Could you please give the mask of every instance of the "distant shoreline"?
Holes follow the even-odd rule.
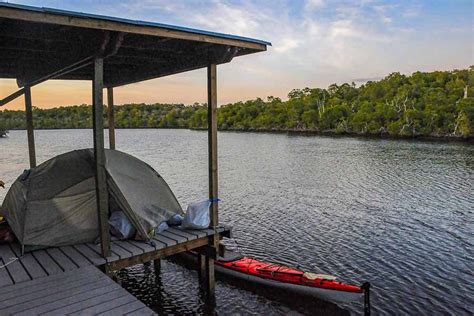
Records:
[[[429,135],[406,136],[383,134],[373,134],[365,133],[367,134],[353,133],[337,133],[333,131],[298,130],[296,129],[219,129],[219,132],[252,133],[267,134],[284,134],[296,136],[322,136],[336,138],[341,138],[346,137],[368,139],[408,140],[425,141],[457,142],[468,143],[474,143],[474,136],[465,137],[461,136],[445,135],[441,136]],[[194,131],[207,131],[206,128],[171,127],[170,127],[116,127],[117,130],[163,129],[161,130],[184,129]],[[35,130],[91,130],[91,128],[35,128]],[[10,129],[13,130],[26,130],[24,129]]]

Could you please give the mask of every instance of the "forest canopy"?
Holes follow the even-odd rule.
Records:
[[[293,131],[342,134],[407,136],[458,137],[474,137],[474,66],[464,70],[425,72],[416,72],[409,76],[394,72],[379,81],[370,81],[358,87],[354,83],[332,84],[327,89],[315,88],[294,89],[288,95],[288,100],[270,96],[265,100],[259,98],[220,106],[218,110],[218,129],[223,130],[256,131]],[[115,107],[115,120],[117,128],[207,128],[207,104],[195,104],[186,106],[182,104],[158,104],[127,104]],[[92,128],[91,105],[79,105],[49,109],[33,108],[35,128],[43,129],[64,128]],[[4,110],[0,112],[0,130],[25,128],[25,115],[23,111]]]

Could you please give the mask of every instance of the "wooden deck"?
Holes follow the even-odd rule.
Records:
[[[98,314],[108,311],[113,311],[111,315],[125,314],[125,305],[128,312],[149,314],[152,310],[144,309],[144,305],[124,290],[103,272],[111,272],[134,265],[158,259],[181,252],[208,246],[211,238],[217,233],[223,236],[229,236],[230,229],[221,225],[216,231],[212,229],[200,230],[186,230],[178,228],[171,228],[157,235],[148,243],[133,240],[115,241],[111,243],[111,256],[103,258],[100,253],[100,245],[90,243],[39,250],[27,253],[21,256],[21,249],[18,243],[0,245],[0,281],[0,315],[9,315],[20,311],[30,315],[40,314],[39,310],[61,315],[76,311],[77,308],[85,308],[77,311],[83,314]],[[95,308],[108,308],[101,311]]]
[[[93,265],[58,274],[7,286],[0,289],[0,315],[6,315],[132,315],[155,315],[155,313],[141,302]]]

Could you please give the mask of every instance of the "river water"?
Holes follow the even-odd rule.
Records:
[[[472,144],[369,139],[291,136],[279,134],[235,133],[219,133],[220,222],[234,226],[234,236],[244,253],[262,259],[300,267],[305,270],[336,275],[343,280],[356,282],[370,281],[372,285],[372,306],[374,314],[446,314],[461,315],[473,313],[474,307],[474,148]],[[205,199],[207,195],[207,133],[200,130],[117,130],[117,148],[132,154],[152,165],[166,180],[184,208],[190,202]],[[205,307],[198,295],[197,273],[173,261],[164,261],[160,279],[155,278],[151,266],[140,265],[122,272],[120,276],[126,288],[158,312],[174,314],[205,312]],[[297,299],[291,301],[250,292],[231,283],[219,281],[217,285],[217,313],[225,314],[319,314],[330,307]],[[42,162],[59,153],[92,146],[92,132],[88,130],[52,130],[36,132],[38,162]],[[27,166],[26,131],[11,131],[8,138],[0,140],[0,177],[9,185]],[[335,310],[361,314],[363,305],[356,303],[331,307]],[[5,194],[6,190],[0,190],[0,200]]]

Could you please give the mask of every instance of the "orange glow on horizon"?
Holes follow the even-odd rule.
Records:
[[[116,105],[131,103],[182,103],[187,105],[197,102],[207,102],[206,73],[205,69],[168,77],[155,79],[120,87],[114,88],[114,101]],[[91,81],[51,80],[32,87],[32,98],[33,106],[41,108],[50,108],[86,104],[92,104]],[[268,95],[276,95],[276,93],[267,87],[253,85],[245,82],[227,82],[221,79],[218,83],[218,101],[220,105],[252,99],[259,97],[264,98]],[[0,79],[0,98],[4,98],[19,89],[14,79]],[[1,108],[0,110],[24,110],[24,98],[21,96]],[[107,95],[104,89],[104,103],[107,103]]]

